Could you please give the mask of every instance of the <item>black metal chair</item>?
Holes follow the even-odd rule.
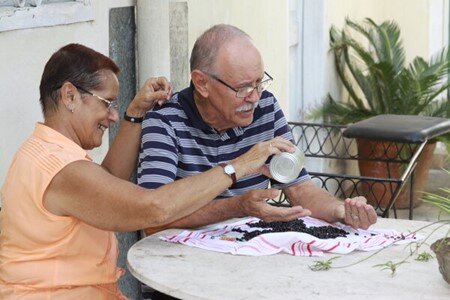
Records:
[[[397,115],[379,115],[348,126],[300,122],[289,122],[291,127],[295,142],[305,153],[307,158],[306,167],[313,181],[337,197],[344,198],[359,196],[364,196],[369,199],[379,215],[388,218],[391,208],[397,218],[395,202],[409,181],[409,218],[413,219],[414,175],[418,159],[427,143],[438,136],[450,131],[450,119],[430,117]],[[367,161],[385,165],[386,174],[382,176],[364,176],[349,174],[344,169],[343,161]],[[337,171],[325,171],[317,170],[317,165],[310,168],[311,162],[319,159],[323,169],[328,170],[334,166]],[[275,205],[289,205],[288,199],[282,194],[279,199],[274,200]],[[358,149],[366,148],[366,154],[359,153]]]

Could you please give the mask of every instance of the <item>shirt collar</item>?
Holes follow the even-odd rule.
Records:
[[[194,96],[194,92],[195,88],[191,80],[190,86],[179,93],[179,102],[193,126],[193,127],[204,130],[215,130],[206,123],[205,123],[195,103]]]
[[[92,158],[88,155],[87,151],[82,148],[77,144],[59,132],[49,127],[42,123],[38,122],[35,127],[34,134],[37,137],[45,141],[50,143],[59,145],[63,147],[88,159],[92,161]]]

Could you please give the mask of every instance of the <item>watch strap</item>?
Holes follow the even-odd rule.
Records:
[[[232,179],[232,183],[233,185],[236,184],[237,178],[236,179],[236,174],[235,172],[231,173],[227,173],[225,170],[225,168],[230,164],[223,163],[219,163],[219,167],[220,166],[224,169],[224,173],[228,175]]]
[[[125,110],[124,116],[124,120],[134,123],[142,123],[144,118],[142,117],[138,117],[128,116]]]

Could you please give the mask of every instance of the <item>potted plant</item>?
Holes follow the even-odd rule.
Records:
[[[348,124],[360,121],[380,114],[417,115],[443,117],[450,118],[450,102],[443,94],[450,86],[446,78],[450,70],[450,52],[445,48],[435,55],[428,61],[421,57],[416,57],[411,63],[406,64],[404,50],[400,36],[400,30],[395,21],[388,21],[378,24],[368,18],[361,23],[357,23],[347,19],[343,29],[339,30],[333,26],[330,30],[330,44],[337,72],[347,95],[343,101],[339,101],[328,93],[324,104],[313,110],[311,117],[315,119],[322,117],[327,121],[336,124]],[[402,173],[398,170],[400,164],[392,164],[393,170],[386,170],[386,164],[367,160],[359,160],[360,172],[362,176],[393,178]],[[426,147],[416,169],[416,190],[421,191],[425,186],[430,161],[435,147],[435,143]],[[371,149],[372,154],[374,148],[387,149],[397,148],[386,143],[374,146],[373,141],[363,140],[357,140],[359,156],[370,159],[369,154],[362,153],[366,149]],[[407,207],[407,201],[397,198],[396,207]],[[383,202],[387,203],[391,196],[387,192],[378,203]],[[418,202],[421,196],[415,193],[414,198],[414,207]],[[448,134],[443,139],[450,139]],[[356,39],[355,35],[359,35],[360,39]],[[369,195],[368,200],[374,202]],[[391,190],[384,188],[384,192]],[[392,155],[386,152],[386,156]]]

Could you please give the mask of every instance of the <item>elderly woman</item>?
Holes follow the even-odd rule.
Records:
[[[227,168],[219,166],[210,169],[199,175],[180,180],[153,190],[146,190],[127,181],[135,166],[139,144],[142,116],[158,102],[162,103],[171,96],[170,84],[163,78],[154,78],[147,81],[128,107],[117,137],[101,165],[93,163],[86,150],[101,146],[103,133],[113,123],[119,121],[116,99],[119,87],[117,76],[119,69],[111,59],[87,47],[77,44],[70,44],[57,51],[46,64],[40,84],[40,98],[45,122],[37,124],[34,133],[20,148],[14,158],[1,192],[3,202],[0,242],[0,299],[114,299],[123,297],[115,284],[123,271],[117,268],[117,242],[113,231],[130,231],[167,224],[192,213],[206,204],[231,185],[236,178],[260,172],[268,156],[283,151],[293,151],[292,144],[282,139],[273,139],[255,146],[242,156],[230,162]],[[300,215],[302,209],[291,208],[284,211],[293,218]]]

